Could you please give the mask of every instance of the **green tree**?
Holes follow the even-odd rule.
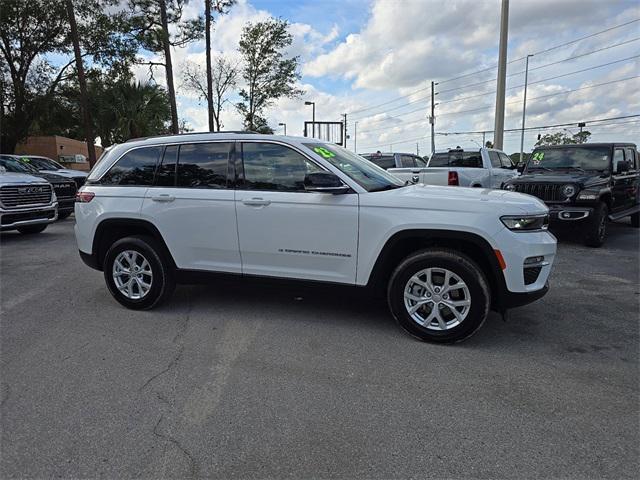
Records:
[[[243,58],[242,76],[246,85],[239,93],[243,101],[237,104],[238,111],[244,116],[245,129],[271,133],[272,131],[263,115],[264,110],[273,104],[275,100],[283,97],[294,98],[303,95],[304,91],[296,87],[296,82],[301,78],[297,71],[299,61],[299,57],[284,58],[283,51],[292,44],[292,37],[288,30],[288,24],[285,20],[272,18],[258,23],[249,23],[244,27],[239,44],[239,50]]]
[[[571,144],[579,144],[586,143],[591,135],[591,133],[587,131],[583,131],[576,134],[572,134],[570,135],[564,132],[558,132],[541,135],[535,145],[538,146],[547,146]]]
[[[27,137],[35,117],[51,100],[61,82],[76,74],[72,67],[77,61],[72,56],[72,45],[66,5],[63,0],[3,0],[0,9],[0,98],[3,104],[0,137],[0,148],[6,152],[13,152],[17,143]],[[119,0],[73,0],[77,16],[83,20],[78,23],[78,37],[83,39],[84,51],[80,56],[90,59],[92,64],[126,69],[129,62],[134,58],[137,46],[127,38],[128,18],[126,13],[112,8]],[[53,64],[46,56],[53,56],[64,59],[59,63]]]
[[[180,127],[178,117],[173,72],[173,65],[171,51],[171,47],[182,47],[201,38],[204,30],[204,22],[201,16],[194,19],[183,19],[184,8],[190,0],[129,0],[129,4],[132,14],[132,22],[135,38],[139,41],[143,48],[151,52],[162,54],[164,62],[140,62],[149,64],[151,68],[155,65],[164,66],[171,111],[171,131],[175,134],[179,133]],[[170,32],[169,25],[172,27]]]

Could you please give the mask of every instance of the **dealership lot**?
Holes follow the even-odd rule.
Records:
[[[101,274],[86,267],[78,256],[73,235],[73,218],[53,225],[38,236],[2,233],[0,254],[1,308],[2,477],[190,477],[255,478],[528,477],[632,477],[639,467],[638,381],[639,235],[626,223],[611,224],[609,240],[601,250],[561,239],[549,294],[540,301],[511,312],[506,324],[494,313],[484,327],[467,342],[449,347],[419,343],[397,327],[384,306],[351,289],[287,287],[244,282],[178,287],[172,301],[153,312],[126,311],[108,294]]]

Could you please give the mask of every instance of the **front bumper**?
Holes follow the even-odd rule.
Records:
[[[500,306],[503,311],[509,309],[523,306],[538,300],[544,296],[545,296],[549,289],[548,281],[541,289],[528,292],[520,292],[516,293],[508,291],[503,292],[501,299]]]
[[[75,197],[70,197],[72,198],[58,198],[58,209],[59,213],[73,212],[74,211],[75,201]]]
[[[594,209],[590,207],[564,206],[565,205],[549,205],[549,211],[550,221],[556,224],[569,224],[572,222],[578,222],[582,220],[585,220],[592,216]]]
[[[58,216],[58,204],[54,203],[48,206],[36,208],[10,209],[0,209],[0,231],[13,230],[23,226],[47,223],[51,223],[57,220]]]

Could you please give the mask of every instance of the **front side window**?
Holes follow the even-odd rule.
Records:
[[[231,148],[231,143],[216,142],[218,143],[211,143],[185,144],[180,145],[177,173],[177,187],[200,188],[227,188],[227,182],[229,163],[229,155]]]
[[[321,168],[293,149],[279,144],[252,142],[242,143],[243,175],[241,188],[252,190],[283,191],[305,191],[304,181],[307,174],[315,172],[322,172]]]
[[[502,166],[500,158],[498,152],[494,151],[490,151],[488,152],[492,167],[495,168],[501,168]]]
[[[305,143],[302,145],[341,171],[369,192],[388,190],[405,186],[406,183],[393,176],[380,167],[360,156],[346,149],[336,145],[327,143]]]
[[[137,148],[129,151],[116,162],[102,178],[100,183],[104,185],[120,185],[143,186],[148,186],[152,185],[157,162],[162,150],[160,146],[151,147]]]
[[[401,166],[404,168],[414,168],[415,166],[415,162],[414,157],[413,157],[409,155],[401,155],[400,159],[401,161]]]
[[[629,162],[631,171],[632,170],[634,170],[638,167],[637,163],[637,159],[633,148],[626,148],[625,151],[626,155],[625,156],[627,162]]]
[[[510,157],[503,153],[500,153],[499,156],[500,156],[501,164],[502,168],[511,168],[513,167],[513,163]]]

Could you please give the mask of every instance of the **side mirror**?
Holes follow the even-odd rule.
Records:
[[[343,194],[349,191],[350,188],[341,181],[335,174],[328,172],[316,172],[305,175],[304,186],[306,191],[312,192],[336,194]]]
[[[625,161],[621,161],[617,163],[616,172],[618,174],[624,173],[629,171],[630,170],[630,166],[629,162]]]
[[[526,166],[526,163],[518,163],[516,167],[516,168],[519,173],[522,173],[524,170]]]

